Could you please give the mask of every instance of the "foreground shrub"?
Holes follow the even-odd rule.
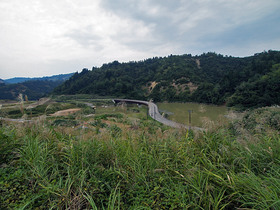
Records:
[[[152,122],[142,122],[139,129],[127,129],[112,125],[103,128],[102,132],[97,133],[90,130],[75,130],[71,133],[51,127],[36,125],[28,125],[17,128],[11,125],[4,125],[0,129],[1,164],[0,173],[0,193],[5,196],[1,197],[1,208],[37,208],[46,209],[51,208],[90,209],[132,209],[137,208],[168,209],[227,209],[242,208],[265,209],[280,209],[280,138],[277,132],[273,135],[259,134],[247,139],[232,134],[231,130],[223,128],[194,135],[184,130],[168,129]]]

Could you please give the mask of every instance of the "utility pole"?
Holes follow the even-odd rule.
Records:
[[[188,110],[189,116],[189,129],[191,129],[191,113],[194,111],[192,110]]]

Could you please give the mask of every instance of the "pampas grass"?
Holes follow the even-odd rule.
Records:
[[[198,132],[167,128],[152,120],[140,119],[135,127],[135,122],[128,123],[125,115],[123,118],[124,126],[112,118],[107,120],[108,125],[96,132],[97,124],[87,124],[88,129],[63,126],[52,127],[51,119],[42,119],[33,124],[19,124],[6,123],[0,129],[1,165],[6,164],[0,170],[0,188],[3,195],[0,199],[0,208],[21,208],[94,209],[247,209],[280,209],[279,195],[280,191],[280,137],[276,130],[273,136],[262,133],[252,133],[247,129],[248,136],[242,137],[247,127],[241,123],[236,123],[232,126],[214,126],[205,118],[209,131]],[[243,130],[236,130],[241,126]],[[105,123],[105,118],[100,120]]]

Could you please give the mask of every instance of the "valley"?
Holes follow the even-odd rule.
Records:
[[[279,209],[280,181],[280,100],[279,96],[280,66],[280,53],[276,51],[269,51],[244,58],[237,58],[208,53],[198,56],[186,55],[147,59],[139,62],[120,63],[116,61],[91,70],[85,69],[59,84],[46,81],[28,81],[23,83],[7,85],[0,83],[0,90],[4,91],[0,105],[0,209],[169,209]]]
[[[144,208],[237,208],[277,209],[279,205],[280,131],[280,110],[278,106],[261,108],[240,113],[237,117],[225,107],[200,104],[158,103],[161,114],[166,113],[168,118],[179,122],[181,114],[184,124],[188,109],[192,109],[192,122],[196,124],[196,118],[208,118],[206,123],[197,122],[205,129],[174,128],[160,123],[153,119],[155,112],[148,116],[148,107],[143,105],[127,103],[114,104],[111,99],[96,99],[90,95],[63,95],[52,98],[46,98],[36,102],[29,101],[1,103],[0,117],[0,191],[3,196],[0,199],[0,208],[42,208],[99,209],[105,206],[109,209],[127,209],[133,206]],[[226,119],[221,119],[224,115],[233,116]]]

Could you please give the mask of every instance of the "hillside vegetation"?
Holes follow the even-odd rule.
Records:
[[[174,101],[185,102],[189,101],[205,103],[220,104],[226,104],[242,109],[280,104],[279,94],[280,82],[280,52],[276,51],[268,51],[243,58],[239,58],[212,53],[205,53],[199,56],[185,55],[171,55],[167,57],[160,58],[156,57],[137,62],[120,63],[117,61],[103,65],[99,68],[92,67],[92,70],[85,69],[80,73],[76,73],[67,81],[55,89],[53,94],[93,94],[99,96],[109,96],[130,98],[137,99],[152,99],[157,102],[160,101]]]
[[[0,99],[8,99],[13,100],[18,98],[19,94],[22,94],[27,96],[29,100],[35,100],[40,98],[49,93],[56,87],[64,81],[59,81],[55,82],[51,81],[40,81],[36,80],[34,81],[28,81],[21,83],[14,84],[0,85]]]
[[[66,80],[70,78],[73,74],[60,74],[62,75],[57,75],[49,77],[35,78],[14,78],[5,80],[0,81],[0,99],[8,99],[12,100],[17,99],[20,93],[21,94],[25,95],[31,100],[36,100],[40,98],[53,91],[53,89],[62,83]]]
[[[71,104],[63,104],[52,103],[47,106],[36,107],[36,112],[46,113],[33,122],[23,124],[0,121],[0,195],[0,209],[189,209],[280,209],[280,203],[280,126],[280,112],[279,107],[267,107],[245,112],[242,119],[232,122],[228,125],[219,125],[207,131],[195,133],[191,131],[174,129],[162,125],[147,117],[145,107],[134,106],[130,107],[107,107],[98,102],[96,112],[93,116],[93,110],[81,104],[76,105],[82,110],[68,116],[45,117],[60,107],[69,108]]]
[[[68,79],[74,74],[72,73],[68,73],[70,74],[62,74],[50,76],[40,77],[36,77],[32,78],[28,77],[18,77],[2,80],[7,84],[11,84],[20,83],[32,80],[49,81],[64,81]]]

